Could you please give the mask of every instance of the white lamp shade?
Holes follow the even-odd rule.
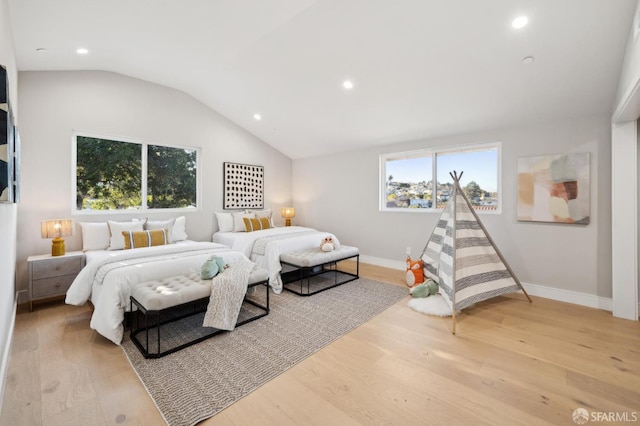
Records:
[[[295,216],[295,209],[292,207],[283,207],[281,210],[281,216],[286,219],[294,218]]]
[[[41,222],[41,234],[42,238],[49,238],[64,237],[73,235],[74,229],[74,223],[72,219],[58,219],[56,220],[47,220]]]

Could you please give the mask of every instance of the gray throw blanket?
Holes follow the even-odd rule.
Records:
[[[210,300],[207,309],[203,322],[203,326],[207,327],[211,327],[222,330],[234,330],[237,320],[248,286],[249,277],[255,266],[254,262],[246,261],[240,261],[231,265],[212,279]]]

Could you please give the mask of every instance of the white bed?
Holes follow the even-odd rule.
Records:
[[[336,236],[331,233],[319,231],[311,228],[296,226],[278,227],[249,232],[216,232],[213,236],[213,241],[228,246],[233,250],[242,253],[259,266],[269,272],[269,284],[276,293],[280,293],[282,289],[280,254],[290,251],[301,250],[320,246],[321,241],[328,236],[332,237],[338,247],[339,242]]]
[[[246,256],[223,245],[209,242],[200,242],[190,241],[186,232],[186,217],[180,216],[175,218],[161,219],[138,218],[122,222],[113,221],[101,222],[81,222],[83,247],[87,264],[80,272],[67,292],[65,302],[72,305],[83,305],[90,300],[94,306],[90,327],[105,337],[117,344],[121,343],[124,331],[123,327],[124,313],[130,310],[130,297],[133,287],[139,283],[167,278],[173,276],[200,273],[203,263],[213,254],[220,256],[229,264],[248,259]],[[141,234],[143,239],[134,241],[130,238]],[[143,248],[126,249],[126,247],[142,247]],[[145,233],[154,234],[153,238]]]
[[[227,246],[209,242],[182,241],[173,244],[127,250],[95,250],[86,252],[86,265],[78,275],[67,292],[65,302],[72,305],[83,305],[90,300],[94,306],[90,327],[116,344],[120,344],[123,337],[123,328],[124,312],[130,310],[129,300],[133,286],[139,283],[171,276],[200,272],[203,262],[213,254],[220,256],[229,264],[248,259],[242,253],[230,250]]]

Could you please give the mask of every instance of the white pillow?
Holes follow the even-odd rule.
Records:
[[[269,221],[271,227],[274,227],[272,219],[272,211],[269,209],[264,209],[266,210],[254,211],[253,212],[258,219],[263,218],[267,218]]]
[[[234,220],[231,212],[215,212],[216,218],[218,223],[218,227],[220,232],[233,232],[234,226]]]
[[[81,222],[83,246],[83,251],[96,250],[106,250],[109,246],[110,240],[110,236],[108,224],[105,222]]]
[[[181,216],[176,218],[175,217],[175,222],[171,233],[171,237],[172,241],[182,241],[188,239],[188,235],[186,232],[186,216]]]
[[[143,222],[137,221],[139,222],[123,222],[107,221],[108,225],[110,234],[110,238],[108,250],[120,250],[124,249],[124,238],[121,231],[143,231]]]
[[[144,224],[144,229],[149,230],[168,229],[168,235],[169,239],[168,243],[175,242],[172,234],[174,226],[176,219],[174,219],[155,221],[147,220]]]
[[[254,213],[235,212],[237,213],[232,213],[233,219],[233,232],[246,232],[245,224],[243,218],[247,218],[251,219],[256,217]]]

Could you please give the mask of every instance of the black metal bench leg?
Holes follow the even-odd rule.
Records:
[[[136,305],[136,326],[131,328],[131,340],[140,351],[145,358],[158,358],[170,354],[224,332],[224,330],[220,330],[213,328],[208,332],[192,340],[174,347],[168,348],[162,351],[161,331],[160,329],[162,325],[181,320],[204,311],[200,309],[196,309],[196,305],[200,305],[203,302],[208,302],[209,297],[158,310],[148,311],[131,295],[130,302],[130,307],[133,314],[133,306]],[[270,308],[270,300],[268,280],[264,280],[250,285],[251,286],[264,285],[266,296],[266,305],[263,305],[245,296],[243,303],[248,303],[261,309],[261,312],[252,315],[248,318],[242,321],[236,322],[236,327],[258,319],[269,314]],[[148,352],[151,343],[149,334],[154,326],[157,327],[157,352],[153,353]],[[140,319],[139,316],[144,316],[145,325],[141,328],[139,323]],[[173,314],[179,310],[186,310],[186,314],[182,313],[175,317]],[[144,332],[146,339],[139,339],[138,334]],[[165,340],[167,334],[165,331]]]
[[[291,272],[292,277],[298,276],[298,280],[294,279],[290,279],[285,282],[283,278],[283,289],[294,293],[301,296],[309,296],[347,283],[359,278],[359,253],[352,256],[330,261],[323,264],[311,266],[302,266],[292,263],[282,261],[282,264],[291,266],[297,269],[297,273],[294,271]],[[334,283],[314,291],[311,291],[310,286],[311,278],[316,275],[333,273],[334,275]],[[354,273],[341,270],[338,267],[338,262],[347,260],[356,258],[356,272]],[[340,281],[338,273],[349,276],[351,278]],[[305,278],[307,282],[307,291],[304,293],[304,282]],[[314,274],[313,271],[319,267],[321,271]],[[298,285],[295,281],[299,281]]]
[[[161,353],[160,346],[160,326],[161,322],[160,313],[162,311],[158,311],[157,316],[157,343],[158,341],[157,348],[157,353]]]
[[[145,327],[146,345],[146,352],[149,353],[149,317],[147,316],[145,316]]]

